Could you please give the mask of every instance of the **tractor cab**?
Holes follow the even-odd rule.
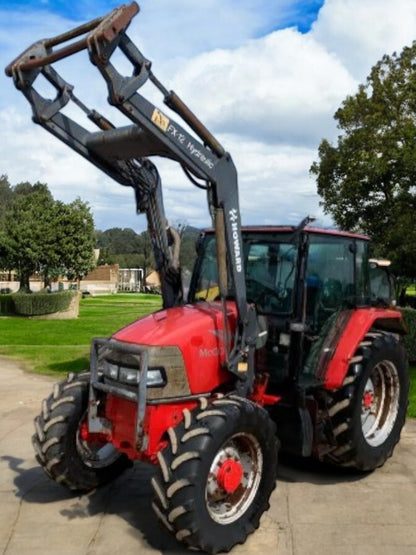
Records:
[[[339,314],[378,303],[391,304],[389,280],[383,264],[369,259],[369,238],[363,235],[306,227],[299,232],[296,227],[285,226],[243,228],[243,248],[247,295],[247,300],[255,305],[260,327],[263,331],[256,353],[256,371],[269,373],[271,387],[278,392],[292,386],[294,381],[303,386],[322,384],[322,379],[318,376],[313,346],[322,344],[329,330]],[[214,232],[206,231],[202,235],[197,248],[198,254],[189,294],[189,302],[214,301],[219,296],[216,255],[216,241]],[[233,298],[233,284],[229,277],[228,286],[229,298]]]

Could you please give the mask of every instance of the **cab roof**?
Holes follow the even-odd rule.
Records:
[[[325,235],[330,236],[350,238],[365,241],[370,241],[370,237],[366,235],[357,233],[342,231],[334,229],[322,228],[311,226],[307,226],[301,231],[305,233]],[[255,226],[242,226],[242,232],[261,233],[294,233],[298,226],[282,225],[257,225]],[[203,230],[205,232],[214,232],[212,228]]]
[[[371,239],[366,235],[357,233],[342,231],[335,229],[322,228],[311,226],[306,226],[302,231],[307,233],[316,234],[346,237],[369,241]],[[281,225],[283,226],[243,226],[242,231],[261,232],[268,233],[273,232],[288,233],[292,233],[298,228],[296,226]]]

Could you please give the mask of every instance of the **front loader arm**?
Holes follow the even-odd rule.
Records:
[[[133,2],[115,9],[106,16],[97,19],[61,35],[36,42],[6,67],[6,74],[13,78],[15,85],[25,96],[32,106],[33,120],[121,184],[134,187],[138,212],[145,212],[154,244],[155,255],[165,291],[163,295],[165,307],[180,303],[181,298],[175,273],[175,257],[171,253],[162,196],[161,182],[156,168],[148,157],[161,156],[178,162],[193,183],[206,189],[210,213],[216,230],[219,271],[219,285],[226,322],[225,300],[228,290],[228,266],[235,291],[238,314],[237,330],[228,354],[227,363],[229,370],[240,378],[239,392],[247,393],[253,381],[254,348],[256,329],[254,308],[247,305],[238,192],[237,173],[231,157],[214,137],[175,93],[166,89],[151,72],[151,63],[141,53],[126,34],[126,30],[140,6]],[[91,61],[101,73],[107,84],[109,103],[123,113],[133,124],[118,128],[96,110],[87,107],[76,97],[72,86],[63,79],[53,66],[55,62],[87,49]],[[162,93],[165,104],[178,115],[196,135],[198,139],[137,92],[148,80]],[[90,131],[78,123],[64,109],[69,105],[78,107],[91,120],[97,129]],[[112,62],[112,56],[119,49],[132,66],[132,72],[128,76],[120,74]],[[52,99],[43,97],[34,86],[39,76],[43,76],[56,90],[56,97]]]

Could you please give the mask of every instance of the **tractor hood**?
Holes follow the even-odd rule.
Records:
[[[123,328],[114,334],[113,338],[119,341],[145,346],[154,347],[175,346],[179,348],[182,354],[187,372],[191,393],[197,393],[207,391],[216,387],[219,383],[229,379],[230,374],[223,369],[226,352],[223,316],[220,303],[201,302],[194,305],[188,305],[162,310],[142,318]],[[237,311],[234,303],[228,302],[227,307],[228,322],[231,338],[235,329]]]
[[[216,338],[215,344],[221,341],[223,330],[223,316],[220,303],[213,303],[201,302],[194,305],[188,305],[166,309],[153,313],[138,320],[116,332],[113,336],[117,340],[126,342],[152,346],[176,345],[182,348],[190,343],[200,345],[207,343],[212,347],[212,342],[207,340],[210,336]],[[229,323],[234,329],[236,317],[236,309],[234,303],[227,303],[227,310]]]

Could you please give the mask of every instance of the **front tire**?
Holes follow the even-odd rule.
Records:
[[[264,409],[244,399],[236,397],[225,397],[208,404],[204,398],[199,409],[184,412],[184,420],[178,426],[170,429],[168,446],[159,453],[160,470],[152,481],[155,497],[153,507],[156,514],[170,532],[189,547],[213,553],[230,550],[235,544],[244,542],[249,534],[259,526],[260,517],[269,506],[269,498],[275,486],[277,467],[277,441],[275,435],[275,426]]]
[[[325,456],[325,460],[341,466],[353,467],[362,471],[369,471],[381,466],[392,454],[395,446],[398,442],[405,420],[408,403],[409,385],[409,377],[407,359],[403,346],[392,334],[370,331],[364,339],[353,358],[343,385],[338,391],[331,394],[332,398],[329,403],[328,412],[337,447]]]
[[[43,401],[41,414],[35,418],[35,433],[32,437],[32,441],[36,454],[36,459],[50,478],[72,490],[87,491],[110,481],[118,476],[131,464],[127,457],[116,450],[113,445],[98,435],[89,437],[86,427],[86,420],[88,401],[89,373],[70,374],[66,380],[55,385],[53,392],[48,398]]]

